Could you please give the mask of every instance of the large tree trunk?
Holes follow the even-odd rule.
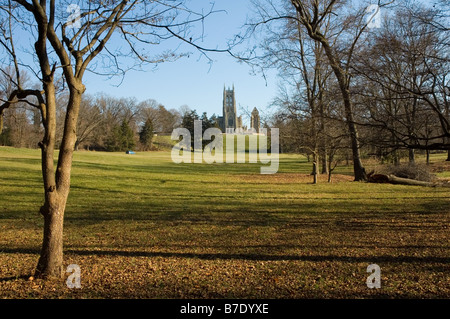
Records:
[[[36,269],[36,277],[46,278],[51,277],[63,277],[63,224],[65,204],[65,200],[59,199],[56,195],[55,203],[45,205],[41,208],[41,212],[44,216],[44,231],[43,240],[40,257]]]
[[[367,177],[365,169],[362,164],[360,154],[360,150],[358,138],[358,133],[355,125],[353,122],[353,116],[351,116],[350,122],[347,118],[350,133],[351,141],[352,155],[354,171],[354,180],[357,181],[366,181]]]
[[[345,114],[350,136],[354,171],[355,181],[366,181],[367,177],[366,172],[362,164],[360,154],[360,149],[358,137],[358,133],[353,116],[353,110],[348,86],[348,82],[346,79],[345,72],[340,65],[339,61],[335,57],[330,46],[323,36],[320,40],[324,48],[324,49],[334,73],[338,81],[344,104]]]
[[[70,181],[72,158],[76,140],[76,126],[81,98],[84,86],[80,85],[80,90],[73,88],[70,89],[70,96],[67,108],[63,137],[60,148],[57,167],[55,173],[54,166],[54,149],[55,143],[56,121],[55,109],[56,105],[53,85],[49,85],[46,90],[47,94],[47,108],[49,116],[47,118],[47,131],[41,144],[42,152],[42,169],[45,191],[45,202],[40,211],[44,218],[44,227],[43,242],[41,250],[41,254],[36,269],[36,276],[43,278],[63,276],[63,225],[65,209],[70,187]]]

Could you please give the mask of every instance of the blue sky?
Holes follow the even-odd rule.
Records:
[[[129,71],[119,87],[120,78],[110,80],[106,78],[90,74],[85,75],[86,92],[91,94],[102,92],[118,97],[136,97],[139,102],[148,99],[154,99],[168,108],[178,108],[183,105],[187,105],[192,109],[196,109],[198,113],[207,112],[209,116],[213,114],[221,115],[222,109],[222,94],[224,85],[231,87],[234,83],[238,112],[240,107],[252,110],[255,106],[263,112],[277,93],[277,80],[275,71],[268,72],[265,80],[260,74],[252,76],[250,66],[241,63],[226,53],[211,53],[207,55],[214,60],[213,65],[208,64],[208,60],[193,48],[185,48],[194,53],[188,58],[183,58],[175,62],[161,63],[155,71],[151,65],[147,67],[145,72],[139,71]],[[196,43],[200,45],[213,48],[217,47],[221,48],[225,47],[226,41],[238,33],[246,21],[250,6],[250,0],[216,0],[214,10],[226,10],[215,13],[205,21],[204,30],[204,39]],[[195,0],[195,4],[208,10],[211,1],[201,0]],[[247,119],[243,116],[245,125]]]

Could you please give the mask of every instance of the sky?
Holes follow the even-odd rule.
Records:
[[[121,78],[111,79],[92,74],[85,74],[86,93],[94,94],[101,92],[118,97],[134,97],[139,101],[153,99],[170,109],[186,105],[196,110],[198,114],[205,112],[210,116],[214,113],[222,116],[222,100],[224,86],[231,88],[234,84],[238,115],[243,114],[244,126],[248,120],[242,109],[252,110],[256,106],[262,113],[267,112],[267,107],[275,96],[277,92],[277,79],[275,71],[268,71],[265,78],[260,74],[254,75],[250,66],[239,62],[228,53],[209,53],[208,56],[213,60],[212,64],[193,47],[186,48],[193,53],[189,58],[182,58],[176,61],[159,64],[155,71],[150,64],[145,71],[129,71],[119,86]],[[199,45],[214,48],[225,48],[226,41],[239,32],[246,21],[249,10],[250,0],[216,0],[213,8],[218,11],[206,19],[204,26],[204,38],[196,40]],[[201,0],[195,0],[195,4],[208,10],[211,1]]]
[[[198,114],[205,112],[210,116],[213,114],[222,115],[222,95],[224,86],[231,88],[234,84],[238,115],[243,115],[244,125],[248,123],[248,118],[243,110],[251,111],[256,106],[262,114],[269,114],[275,110],[268,107],[278,92],[278,85],[279,81],[276,70],[267,71],[264,78],[261,74],[254,75],[250,66],[239,62],[227,53],[208,53],[209,57],[214,60],[212,64],[193,47],[186,45],[182,48],[193,53],[187,58],[182,58],[174,62],[160,63],[156,69],[150,64],[142,71],[129,71],[123,79],[119,77],[111,79],[91,73],[85,73],[84,80],[88,94],[104,93],[115,97],[122,98],[134,97],[140,102],[151,98],[169,109],[177,109],[184,105],[196,110]],[[240,32],[248,17],[252,15],[251,0],[190,0],[189,4],[194,10],[207,12],[213,2],[216,12],[205,19],[203,28],[193,29],[194,41],[201,46],[211,48],[225,48],[227,41]],[[32,44],[28,34],[29,30],[25,30],[20,37],[24,50],[28,50]],[[168,44],[157,45],[162,48],[171,49],[179,44],[171,40]],[[356,0],[369,4],[371,0]]]

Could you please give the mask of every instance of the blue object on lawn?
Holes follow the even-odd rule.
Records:
[[[133,151],[128,150],[127,152],[126,150],[126,154],[135,154],[135,152]]]

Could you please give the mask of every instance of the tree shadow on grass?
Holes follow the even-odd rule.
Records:
[[[398,256],[383,255],[377,256],[359,256],[321,255],[297,255],[299,254],[283,255],[255,254],[249,253],[193,253],[140,251],[114,250],[105,250],[69,249],[64,252],[71,255],[90,256],[88,255],[103,256],[140,257],[150,257],[183,258],[207,260],[238,260],[261,261],[302,261],[321,262],[325,261],[334,262],[348,262],[353,263],[366,262],[379,263],[383,262],[396,263],[437,263],[450,264],[450,257],[426,256],[410,256],[406,255]],[[21,248],[2,249],[2,253],[39,254],[39,249]]]
[[[269,261],[292,261],[317,262],[370,263],[382,264],[391,263],[397,264],[406,263],[420,264],[428,269],[432,269],[439,272],[448,272],[448,265],[450,265],[450,257],[426,256],[425,257],[404,255],[400,256],[383,255],[375,256],[353,256],[331,255],[323,255],[279,254],[281,255],[267,254],[239,253],[202,253],[180,252],[164,252],[142,251],[112,250],[67,249],[64,253],[72,257],[77,256],[89,256],[130,257],[137,257],[158,258],[156,257],[194,259],[215,261],[222,260]],[[39,255],[39,249],[25,248],[7,248],[0,251],[3,253],[16,254],[30,254]],[[0,282],[4,282],[16,280],[28,280],[29,275],[22,275],[18,276],[12,276],[0,278]]]
[[[179,252],[163,252],[141,251],[113,250],[100,250],[78,249],[68,249],[64,252],[71,255],[90,256],[88,255],[103,256],[142,257],[150,257],[183,258],[207,260],[237,260],[260,261],[302,261],[321,262],[325,261],[334,262],[346,262],[355,263],[364,262],[415,263],[439,263],[450,264],[450,257],[428,256],[410,256],[406,255],[396,256],[387,255],[371,256],[353,256],[331,255],[308,255],[292,254],[288,255],[284,254],[276,255],[272,254],[232,253],[201,253]],[[39,254],[39,249],[23,248],[7,248],[0,251],[4,253]]]
[[[18,276],[12,276],[8,277],[0,278],[0,282],[5,282],[17,280],[28,280],[30,277],[30,275],[22,275]]]
[[[218,253],[196,253],[162,252],[140,251],[96,250],[70,250],[65,252],[76,255],[118,256],[141,257],[169,257],[209,260],[238,260],[261,261],[301,261],[322,262],[324,261],[337,262],[335,261],[356,263],[361,262],[368,262],[413,263],[450,263],[450,258],[446,257],[426,256],[428,257],[412,256],[391,256],[387,255],[375,256],[362,256],[358,257],[333,255],[279,255],[257,254],[246,254],[240,253],[236,254]]]

